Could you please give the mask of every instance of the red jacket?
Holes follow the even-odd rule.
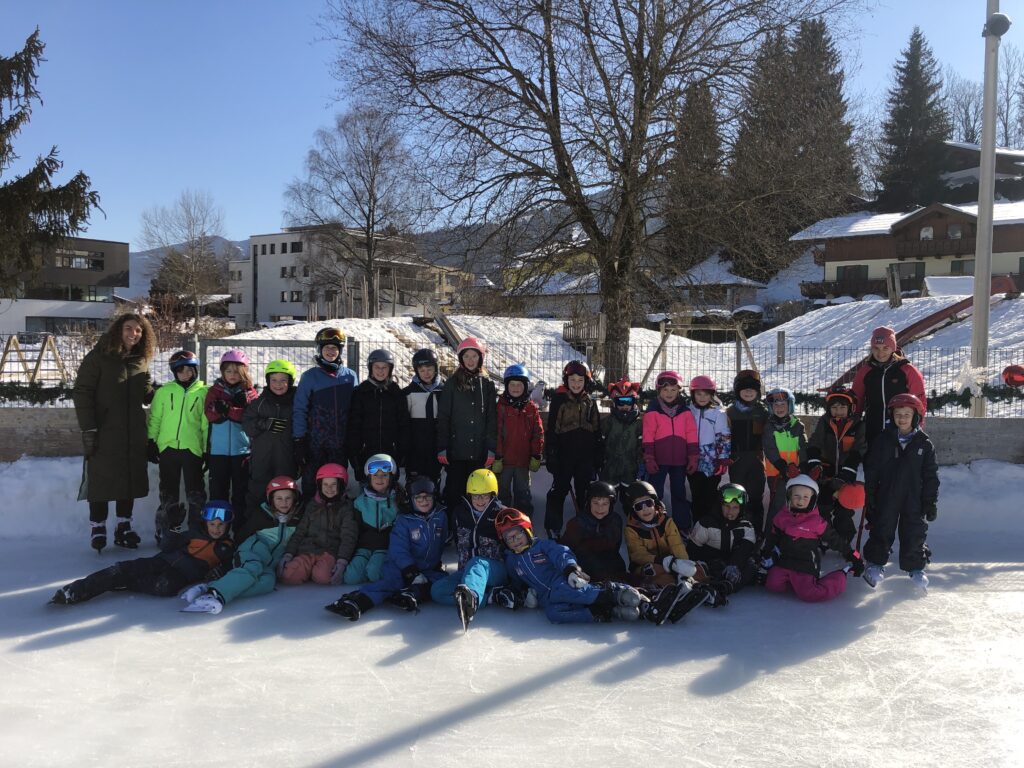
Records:
[[[526,399],[525,405],[520,409],[511,404],[504,393],[497,400],[497,445],[495,455],[502,460],[505,467],[528,467],[531,456],[542,456],[544,449],[544,431],[538,407],[533,401]]]

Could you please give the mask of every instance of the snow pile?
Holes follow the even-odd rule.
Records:
[[[789,301],[800,301],[804,299],[800,290],[800,284],[804,282],[819,282],[823,279],[824,268],[814,262],[814,252],[813,248],[808,248],[788,266],[776,274],[768,283],[767,287],[757,292],[757,300],[764,304],[773,304]]]

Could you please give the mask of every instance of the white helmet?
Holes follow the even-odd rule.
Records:
[[[816,481],[806,474],[800,474],[788,480],[786,486],[787,495],[790,488],[794,486],[804,486],[812,489],[816,496],[819,492],[819,487]]]

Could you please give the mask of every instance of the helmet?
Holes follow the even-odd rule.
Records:
[[[730,483],[722,486],[719,490],[719,496],[722,503],[727,503],[736,502],[740,504],[741,508],[745,505],[748,499],[748,494],[744,486],[734,483]]]
[[[474,350],[478,352],[480,356],[482,365],[484,356],[486,355],[486,345],[475,337],[469,335],[459,343],[457,347],[457,356],[461,362],[463,353],[468,350]]]
[[[266,486],[265,495],[267,501],[272,504],[272,495],[275,491],[284,490],[291,490],[297,499],[299,495],[298,488],[295,480],[290,477],[282,475],[273,478]]]
[[[205,503],[202,512],[202,519],[207,522],[215,520],[219,520],[229,525],[233,519],[233,514],[231,505],[228,501],[220,500],[210,500]]]
[[[389,367],[389,376],[393,372],[395,363],[394,356],[389,350],[383,349],[375,349],[369,353],[367,360],[368,369],[371,371],[374,363],[386,363]]]
[[[741,390],[748,389],[754,389],[760,398],[762,389],[761,384],[761,379],[759,374],[756,370],[745,369],[737,373],[733,383],[733,392],[737,399]]]
[[[656,389],[666,385],[672,385],[681,386],[682,378],[676,371],[671,370],[667,370],[658,374],[656,381]]]
[[[887,410],[891,412],[894,409],[900,407],[908,407],[914,410],[915,414],[912,420],[912,426],[917,427],[926,414],[925,407],[921,400],[915,395],[908,393],[902,393],[894,396],[890,399],[887,405]]]
[[[816,506],[819,490],[817,482],[809,476],[805,474],[800,474],[788,480],[786,484],[786,497],[789,498],[790,489],[796,486],[801,486],[809,488],[812,492],[812,496],[808,510]]]
[[[532,526],[532,522],[529,516],[517,509],[510,507],[504,507],[497,515],[494,523],[496,532],[499,539],[504,540],[505,533],[518,527],[523,529],[529,538],[533,539]]]
[[[397,474],[397,467],[395,462],[391,456],[387,454],[379,453],[369,457],[364,464],[363,471],[366,476],[370,476],[380,473],[384,473],[393,475]]]
[[[1006,367],[1002,373],[1002,379],[1007,386],[1012,386],[1017,387],[1024,386],[1024,366],[1014,364]]]
[[[193,352],[186,350],[181,350],[172,354],[169,360],[170,371],[174,372],[183,367],[190,366],[198,370],[199,362],[197,357]]]
[[[324,346],[332,344],[338,347],[339,351],[343,349],[345,344],[346,338],[344,332],[337,328],[329,327],[319,330],[315,337],[315,342],[319,351],[322,351]]]
[[[839,504],[845,508],[851,510],[864,507],[866,499],[865,488],[864,484],[859,482],[854,482],[845,484],[839,489],[836,498]]]
[[[843,402],[847,403],[851,413],[856,409],[858,401],[854,392],[843,384],[835,384],[830,387],[825,396],[826,409],[830,408],[835,402]]]
[[[659,496],[653,485],[646,481],[639,480],[635,480],[628,485],[626,491],[626,496],[630,503],[643,496],[649,496],[658,502]]]
[[[329,463],[321,466],[315,474],[315,478],[318,488],[322,479],[329,478],[337,478],[342,489],[348,484],[349,477],[347,469],[342,465],[335,463]]]
[[[584,508],[589,511],[590,507],[590,501],[596,498],[605,498],[609,499],[610,505],[614,505],[617,494],[614,487],[608,482],[597,480],[590,483],[587,489],[586,500]]]
[[[498,487],[497,478],[491,470],[487,469],[476,469],[469,476],[466,483],[466,492],[468,495],[485,494],[498,494]]]
[[[521,381],[528,390],[531,386],[530,379],[530,374],[527,368],[523,364],[516,363],[507,367],[504,372],[503,377],[504,383],[507,388],[509,382],[513,380]]]
[[[609,397],[613,399],[629,397],[637,399],[639,395],[640,385],[636,382],[631,382],[627,377],[623,377],[609,385],[608,390]]]
[[[240,365],[249,366],[250,362],[249,358],[242,350],[236,349],[230,349],[221,356],[220,363],[221,369],[227,363],[235,363]]]
[[[780,387],[776,387],[767,392],[765,396],[766,403],[770,406],[773,401],[780,400],[784,397],[787,403],[789,416],[795,414],[795,397],[792,391],[786,388]]]
[[[417,475],[407,487],[408,496],[413,497],[425,493],[433,496],[436,495],[436,484],[429,476],[423,475]]]
[[[297,377],[297,370],[291,362],[281,359],[277,359],[269,362],[265,369],[265,376],[268,377],[273,374],[278,373],[286,374],[293,383]]]
[[[568,376],[573,375],[583,376],[586,388],[592,385],[592,374],[587,364],[580,360],[572,360],[564,366],[562,380],[564,385],[568,387]]]
[[[431,349],[427,348],[416,350],[412,357],[412,365],[414,369],[427,365],[433,366],[437,368],[439,364],[438,358],[435,352]]]
[[[693,378],[690,383],[689,388],[691,392],[698,390],[703,390],[708,391],[714,394],[717,392],[717,384],[711,377],[700,375]]]

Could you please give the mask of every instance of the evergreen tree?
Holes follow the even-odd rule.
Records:
[[[880,149],[878,209],[889,211],[905,211],[917,205],[927,205],[943,198],[946,190],[940,176],[945,170],[947,149],[944,143],[951,135],[951,123],[941,96],[942,82],[938,65],[920,29],[915,26],[901,60],[895,64],[895,82],[887,97],[888,116],[884,123]]]
[[[17,298],[20,285],[41,267],[41,251],[80,231],[88,221],[91,209],[98,206],[98,194],[90,188],[90,179],[81,171],[64,185],[54,185],[54,177],[63,165],[54,146],[45,157],[40,157],[24,175],[0,183],[0,298]],[[33,101],[41,101],[36,86],[37,68],[42,59],[44,47],[37,29],[27,40],[23,49],[10,57],[0,56],[0,179],[17,157],[12,146],[13,139],[30,119]]]

